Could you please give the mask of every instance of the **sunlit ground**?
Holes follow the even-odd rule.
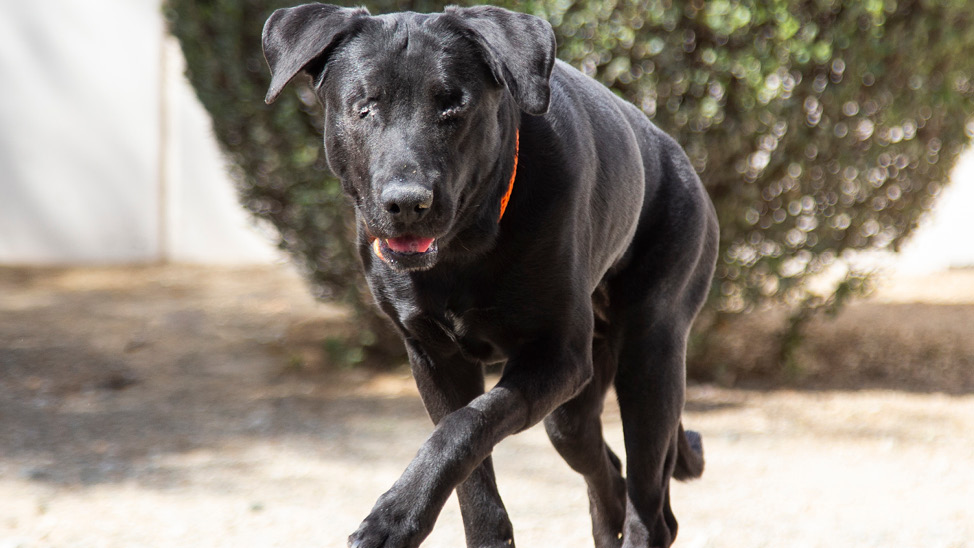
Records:
[[[0,271],[0,547],[339,547],[410,460],[431,427],[406,372],[376,375],[357,370],[317,371],[324,338],[351,329],[341,311],[313,303],[297,277],[281,269],[134,268]],[[682,526],[676,547],[868,547],[913,546],[958,548],[974,546],[974,394],[902,387],[861,389],[847,383],[844,389],[757,391],[698,386],[691,388],[685,423],[703,434],[709,464],[703,480],[673,488],[674,507]],[[501,443],[494,454],[500,485],[515,525],[519,547],[591,547],[584,484],[557,456],[539,427]],[[937,304],[933,288],[919,305],[909,284],[850,311],[833,328],[817,331],[808,351],[828,357],[828,341],[855,330],[858,342],[833,350],[834,355],[854,356],[858,345],[875,361],[899,355],[884,350],[903,337],[945,336],[956,354],[930,355],[929,363],[969,364],[974,352],[964,353],[974,319],[974,281],[962,276],[927,286],[952,291],[953,304]],[[463,545],[459,513],[450,501],[425,547],[454,548]],[[606,436],[615,448],[622,446],[617,410],[611,400],[606,413]],[[951,313],[940,326],[926,328],[939,305]]]

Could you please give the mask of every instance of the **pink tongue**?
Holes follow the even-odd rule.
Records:
[[[405,237],[394,238],[386,240],[386,243],[392,251],[400,253],[424,253],[428,251],[434,241],[434,238],[423,238],[411,236],[403,236]]]

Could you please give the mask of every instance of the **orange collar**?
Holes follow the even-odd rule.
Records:
[[[516,176],[519,152],[519,129],[516,129],[515,136],[515,151],[512,172],[508,187],[505,193],[501,198],[500,205],[500,210],[497,222],[500,223],[505,213],[513,191]],[[381,246],[378,238],[371,238],[372,247],[375,254],[378,258],[385,262],[386,260],[381,251]]]
[[[508,188],[504,195],[502,196],[500,204],[500,211],[498,219],[498,223],[500,222],[504,215],[513,190],[516,176],[519,152],[519,129],[516,129],[515,138],[515,151],[512,172]]]

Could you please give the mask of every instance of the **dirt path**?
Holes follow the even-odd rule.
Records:
[[[314,340],[348,327],[340,310],[313,303],[296,277],[282,269],[157,268],[0,270],[0,547],[339,547],[382,492],[394,481],[431,428],[407,374],[369,375],[361,372],[293,373],[320,351]],[[704,479],[674,488],[674,506],[682,527],[677,547],[974,547],[974,395],[892,391],[749,391],[693,386],[685,423],[703,434],[709,461]],[[514,522],[519,547],[591,547],[583,482],[556,456],[539,427],[501,443],[494,454],[500,485]],[[449,502],[425,548],[456,548],[463,545],[458,509]],[[611,404],[605,415],[611,445],[622,447],[617,411]]]

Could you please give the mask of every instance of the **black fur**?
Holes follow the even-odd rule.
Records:
[[[669,503],[669,480],[699,477],[703,470],[702,444],[697,433],[684,433],[680,418],[684,404],[686,340],[691,323],[708,293],[718,245],[715,211],[683,151],[633,106],[567,65],[554,60],[555,44],[551,26],[537,18],[492,7],[452,8],[441,14],[400,13],[374,17],[363,11],[313,4],[274,12],[264,27],[264,49],[272,75],[268,103],[299,71],[310,73],[325,111],[325,146],[329,163],[354,204],[358,219],[360,255],[375,300],[402,333],[422,398],[436,427],[407,469],[348,540],[354,548],[406,548],[421,544],[451,492],[457,489],[469,548],[512,547],[513,531],[495,484],[490,452],[503,438],[543,421],[551,441],[570,466],[586,477],[596,547],[668,547],[678,528]],[[614,384],[624,425],[627,471],[603,440],[600,419],[605,393]],[[483,365],[505,363],[499,384],[484,392]],[[507,212],[499,222],[500,204],[516,165],[517,174]]]

